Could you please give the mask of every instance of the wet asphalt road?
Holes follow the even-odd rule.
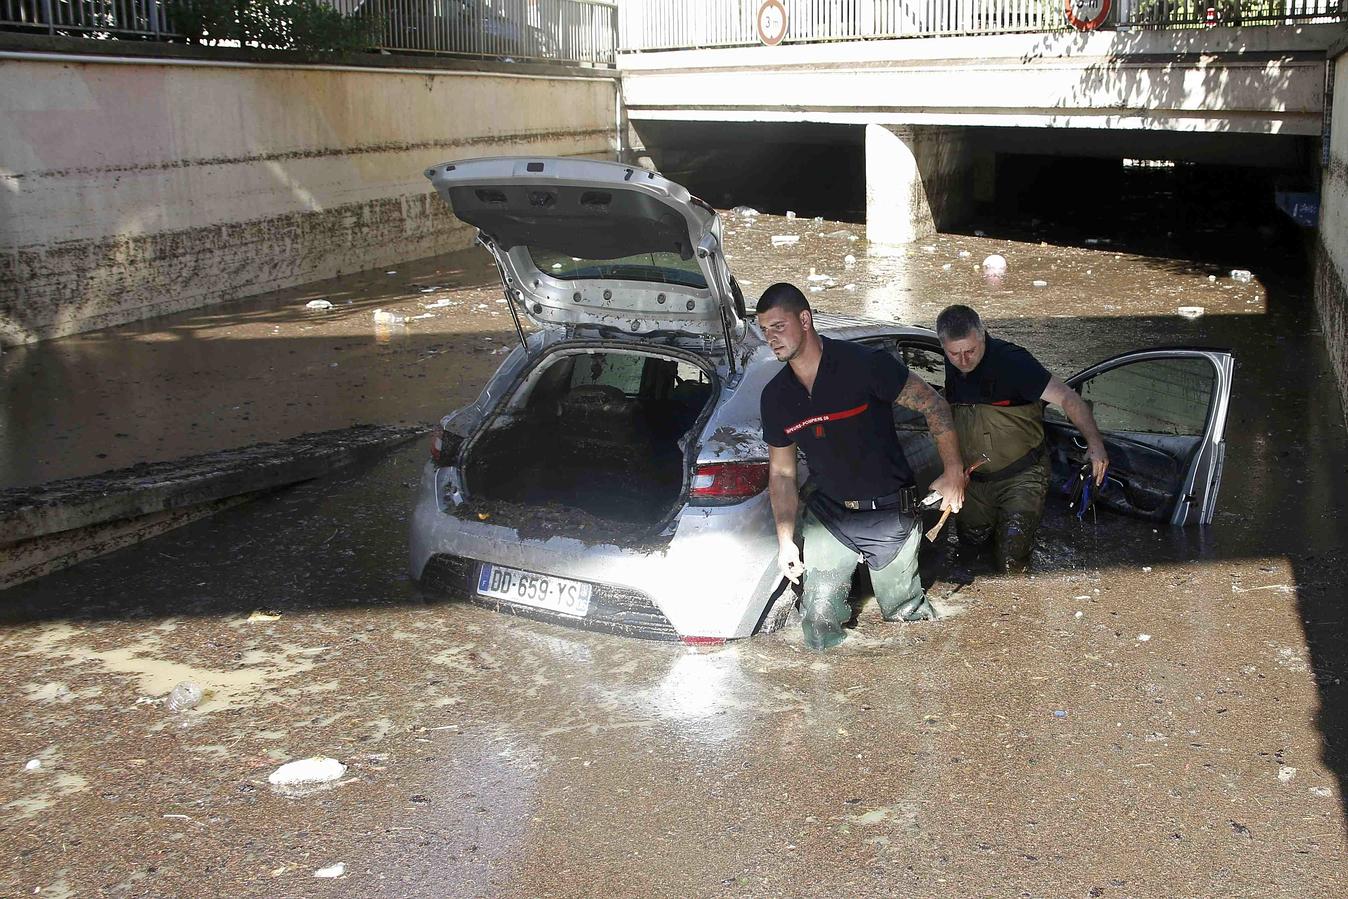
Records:
[[[819,308],[929,323],[947,301],[979,306],[995,332],[1027,344],[1060,375],[1134,346],[1183,343],[1233,346],[1238,360],[1225,479],[1214,525],[1182,532],[1104,516],[1090,524],[1051,513],[1031,577],[992,577],[960,570],[935,551],[926,562],[944,621],[887,626],[868,603],[849,642],[828,656],[805,651],[797,630],[704,652],[552,627],[422,595],[404,574],[406,517],[425,447],[409,447],[366,469],[303,485],[0,595],[0,896],[368,896],[799,895],[1336,897],[1344,895],[1347,651],[1342,607],[1348,446],[1321,339],[1301,283],[1270,274],[1240,285],[1221,266],[995,237],[946,235],[893,256],[867,255],[860,226],[765,217],[730,222],[730,259],[751,297],[779,277],[825,288],[810,295]],[[362,421],[426,422],[473,395],[512,335],[488,265],[468,254],[7,353],[0,360],[8,385],[0,462],[7,483],[25,483]],[[321,753],[350,766],[340,783],[303,796],[278,794],[266,779],[281,763]],[[163,698],[182,679],[207,688],[197,710],[169,713]],[[1011,263],[1001,284],[984,281],[977,262],[996,251]],[[431,317],[375,331],[373,308]],[[301,308],[319,295],[338,305],[322,315]],[[771,234],[795,234],[796,248],[771,249]],[[1179,304],[1206,307],[1194,322],[1173,314]],[[314,871],[340,863],[341,879],[314,878]]]

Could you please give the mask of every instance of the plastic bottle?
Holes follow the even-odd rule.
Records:
[[[192,708],[199,704],[203,697],[203,692],[200,686],[192,682],[185,681],[178,684],[170,692],[167,702],[167,707],[170,711],[177,712]]]

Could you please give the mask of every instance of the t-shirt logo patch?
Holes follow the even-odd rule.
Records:
[[[784,433],[790,436],[809,426],[814,426],[813,435],[817,438],[823,438],[825,434],[823,423],[841,420],[853,417],[862,413],[868,409],[869,403],[867,402],[851,409],[809,417],[785,428]]]

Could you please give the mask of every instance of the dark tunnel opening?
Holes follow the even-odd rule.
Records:
[[[1231,268],[1256,269],[1296,283],[1307,279],[1314,229],[1295,222],[1276,202],[1313,201],[1318,187],[1318,140],[1292,136],[1131,133],[1015,128],[964,128],[972,153],[962,214],[945,224],[944,231],[1055,245],[1096,245],[1103,249]],[[866,220],[866,155],[864,126],[814,124],[658,122],[640,126],[645,151],[660,171],[720,209],[749,205],[761,211],[861,224]]]

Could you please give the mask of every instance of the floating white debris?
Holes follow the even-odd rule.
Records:
[[[386,275],[393,275],[397,274],[397,270],[388,270],[387,272],[386,270]]]
[[[1206,310],[1201,306],[1182,306],[1177,309],[1178,315],[1187,319],[1196,319],[1202,316]]]
[[[732,209],[732,212],[741,217],[752,217],[760,215],[760,212],[755,208],[748,206],[737,206]]]
[[[203,689],[193,682],[185,681],[176,685],[169,694],[166,706],[169,710],[174,712],[183,711],[194,707],[200,703],[203,697]]]
[[[423,308],[429,309],[438,308],[442,308],[451,305],[453,301],[446,299],[440,299],[435,302],[423,305]],[[497,301],[501,303],[505,301]]]
[[[930,253],[935,253],[937,248],[933,245],[925,245],[921,247],[923,252]]]
[[[986,232],[979,230],[974,230],[974,236],[979,238],[986,237]]]
[[[818,274],[815,267],[811,267],[809,275],[807,276],[807,280],[812,281],[829,281],[833,279],[826,274]]]
[[[1242,283],[1248,283],[1252,281],[1253,276],[1251,272],[1247,270],[1236,269],[1231,271],[1230,275],[1233,280]]]
[[[822,216],[815,216],[812,220],[816,223],[823,223],[824,220]]]
[[[1080,620],[1083,616],[1083,612],[1078,610],[1074,613],[1074,617]]]
[[[327,310],[332,308],[333,304],[329,301],[325,299],[318,299],[309,301],[304,308],[311,310]]]
[[[1283,783],[1290,783],[1296,776],[1297,772],[1297,768],[1290,766],[1280,766],[1277,776],[1279,781]]]
[[[313,876],[319,878],[339,878],[344,876],[346,872],[346,867],[344,863],[337,863],[333,865],[315,870]]]
[[[949,271],[952,267],[952,263],[945,263],[941,266],[943,271]]]
[[[1151,639],[1151,635],[1143,633],[1138,635],[1137,640],[1139,642],[1149,642]]]
[[[35,758],[26,763],[25,768],[26,771],[33,771],[38,770],[43,766],[40,760]]]
[[[800,239],[798,235],[775,235],[771,237],[771,244],[775,247],[787,246],[796,244]]]
[[[291,786],[305,784],[327,783],[340,779],[346,770],[346,766],[335,759],[321,756],[317,756],[284,764],[269,775],[269,783],[278,786]]]
[[[1151,566],[1143,566],[1141,570],[1145,573],[1149,573],[1153,570]]]
[[[387,324],[389,325],[405,323],[406,319],[403,315],[387,312],[381,308],[373,311],[373,319],[376,324]]]
[[[1039,288],[1047,287],[1048,283],[1043,280],[1036,279],[1032,283],[1034,287]]]
[[[1327,798],[1332,796],[1332,789],[1325,787],[1314,787],[1309,790],[1314,795],[1323,798]]]
[[[854,291],[856,288],[856,284],[852,283],[848,283],[843,286],[843,289],[847,291]]]
[[[844,265],[849,267],[855,265],[856,261],[856,257],[848,253],[844,258]]]
[[[997,274],[1004,273],[1007,269],[1007,260],[999,254],[991,254],[982,261],[982,267],[985,272],[992,274]]]
[[[961,249],[957,253],[958,258],[962,259],[971,257],[972,253],[970,251]]]
[[[786,219],[795,219],[797,216],[794,211],[788,210],[785,214]]]
[[[1211,283],[1215,283],[1217,279],[1215,275],[1209,275],[1207,280]]]
[[[819,292],[825,289],[823,286],[813,285],[808,288],[812,292]]]
[[[268,622],[277,620],[282,617],[282,613],[270,611],[254,610],[245,621],[252,623],[259,622]]]

